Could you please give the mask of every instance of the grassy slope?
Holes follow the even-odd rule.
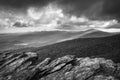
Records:
[[[66,55],[70,54],[72,55],[76,55],[78,57],[102,57],[109,58],[115,61],[116,62],[120,62],[120,33],[119,35],[109,36],[110,37],[96,38],[83,38],[83,39],[81,38],[73,40],[63,42],[47,46],[36,48],[29,48],[14,50],[5,51],[4,53],[11,53],[9,52],[15,53],[19,53],[17,52],[21,53],[30,51],[37,52],[39,55],[39,59],[42,60],[46,58],[47,57],[56,58]]]
[[[53,31],[48,32],[44,31],[46,32],[36,32],[32,33],[20,34],[0,34],[0,51],[2,50],[18,48],[27,47],[39,47],[44,46],[50,44],[56,43],[57,41],[61,41],[61,40],[69,38],[82,34],[83,32],[74,33],[59,31],[55,31],[51,32]],[[29,45],[18,45],[24,43]]]

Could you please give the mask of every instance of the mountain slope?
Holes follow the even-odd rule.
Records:
[[[9,50],[4,52],[0,52],[5,54],[8,53],[21,53],[31,51],[29,52],[34,52],[38,53],[39,58],[40,60],[44,60],[47,57],[51,57],[53,59],[66,55],[76,55],[78,57],[102,57],[109,58],[116,62],[120,62],[120,58],[119,60],[120,54],[119,56],[120,52],[120,34],[118,34],[116,35],[107,37],[99,38],[81,38],[73,40],[71,40],[55,44],[47,46],[34,48],[33,47],[31,48],[27,48],[15,50]]]
[[[0,80],[120,80],[120,55],[120,34],[112,36],[99,38],[81,38],[67,41],[51,45],[42,47],[35,47],[19,49],[14,50],[2,51],[0,53]]]
[[[71,38],[75,38],[83,35],[87,33],[87,31],[85,32],[86,31],[82,32],[74,32],[76,33],[72,32],[58,31],[42,31],[44,32],[39,32],[25,33],[21,34],[23,33],[19,34],[21,33],[16,34],[18,33],[14,34],[0,34],[0,45],[1,43],[0,48],[0,52],[1,50],[14,49],[21,48],[25,47],[23,48],[30,47],[39,47],[44,46],[50,44],[56,43],[62,40],[68,39]],[[93,31],[88,31],[89,33]]]

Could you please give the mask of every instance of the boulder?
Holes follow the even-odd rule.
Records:
[[[72,55],[68,55],[58,58],[57,58],[54,60],[50,59],[52,58],[47,58],[42,61],[39,61],[37,53],[31,52],[24,52],[26,53],[18,54],[11,54],[11,57],[9,54],[9,59],[7,55],[7,57],[2,58],[5,62],[1,65],[0,66],[0,80],[120,80],[120,67],[119,63],[115,63],[111,60],[106,59],[102,58],[88,58],[90,57],[82,58],[76,58],[76,57]]]

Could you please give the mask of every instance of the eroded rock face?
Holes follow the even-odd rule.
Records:
[[[58,58],[54,60],[51,60],[51,58],[48,58],[44,59],[41,63],[38,58],[37,53],[32,52],[28,52],[26,53],[18,53],[14,54],[10,53],[6,53],[2,55],[1,54],[0,65],[0,80],[119,80],[120,78],[120,64],[116,63],[115,64],[112,60],[108,60],[103,58],[88,58],[90,57],[84,58],[78,58],[72,55],[68,55]]]

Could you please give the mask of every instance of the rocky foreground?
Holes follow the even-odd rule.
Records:
[[[58,58],[54,60],[51,60],[51,58],[47,58],[41,62],[38,57],[37,53],[31,52],[24,52],[26,53],[22,53],[10,54],[8,53],[0,54],[0,80],[119,80],[120,78],[120,65],[119,63],[115,63],[111,60],[109,60],[102,58],[88,58],[90,57],[82,58],[78,58],[72,55],[68,55]]]

